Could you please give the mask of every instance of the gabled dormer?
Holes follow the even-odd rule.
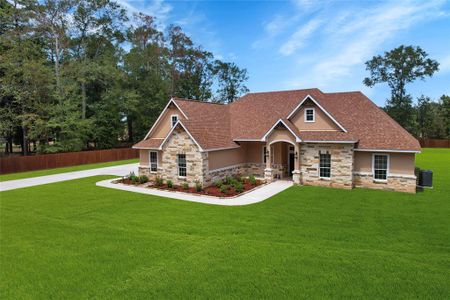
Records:
[[[299,131],[335,131],[346,132],[345,128],[328,112],[311,96],[307,95],[294,110],[289,114],[288,119],[296,126]]]

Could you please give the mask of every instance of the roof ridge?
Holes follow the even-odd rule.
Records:
[[[357,93],[363,94],[362,92],[358,90],[353,90],[355,91],[344,91],[336,92],[332,92],[322,93],[326,95],[335,94],[342,94]]]
[[[175,97],[172,97],[173,100],[178,101],[192,102],[208,104],[227,105],[224,103],[214,102],[204,101],[196,99],[191,99]]]
[[[306,88],[304,89],[296,89],[280,90],[274,91],[256,92],[250,92],[241,97],[244,97],[245,95],[254,94],[265,94],[272,93],[289,92],[303,91],[312,90],[316,90],[323,94],[323,92],[318,88]]]

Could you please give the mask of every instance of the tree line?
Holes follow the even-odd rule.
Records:
[[[135,142],[143,138],[171,96],[228,103],[249,91],[245,84],[248,79],[247,71],[234,63],[217,60],[213,54],[194,43],[181,27],[172,25],[162,30],[154,17],[141,13],[133,14],[130,18],[128,12],[114,0],[0,0],[0,136],[5,144],[5,152],[12,152],[14,144],[20,145],[24,155],[32,151],[47,153],[66,151],[76,151],[91,148],[101,149],[115,147],[120,141]]]
[[[420,138],[450,139],[450,95],[443,95],[438,99],[433,99],[423,95],[419,97],[414,106],[412,96],[406,92],[406,86],[407,84],[419,79],[423,80],[427,77],[430,77],[439,70],[439,63],[435,60],[431,59],[425,51],[417,46],[406,46],[402,45],[394,49],[386,52],[382,55],[375,56],[370,60],[366,62],[366,68],[369,72],[371,76],[365,78],[363,82],[366,86],[371,87],[380,83],[387,83],[391,91],[391,96],[386,102],[384,109],[389,115],[413,135]]]

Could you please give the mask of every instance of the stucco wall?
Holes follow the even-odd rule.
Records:
[[[278,129],[274,129],[267,139],[269,144],[270,144],[277,141],[287,141],[291,142],[295,144],[296,140],[295,138],[290,131],[284,128],[276,128]]]
[[[245,146],[246,150],[246,161],[250,163],[258,163],[258,164],[263,162],[263,147],[267,144],[264,142],[243,142],[242,141],[241,146]]]
[[[167,134],[171,129],[171,116],[174,115],[178,115],[179,120],[183,121],[184,119],[183,114],[179,111],[177,107],[173,105],[171,105],[162,116],[157,125],[154,129],[151,135],[151,137],[156,138],[164,138],[168,135]]]
[[[140,149],[139,152],[139,165],[142,166],[149,166],[149,150]]]
[[[291,122],[300,130],[341,130],[322,110],[313,103],[314,102],[309,101],[303,105],[291,119]],[[305,108],[315,108],[315,122],[304,122],[304,116]]]
[[[389,154],[389,164],[390,165],[389,174],[414,175],[415,167],[415,154],[411,153],[386,153]],[[372,160],[373,152],[361,152],[355,151],[354,171],[357,172],[372,173]]]
[[[246,146],[242,144],[242,147],[235,149],[208,152],[209,170],[213,170],[230,166],[234,166],[240,164],[246,163]]]

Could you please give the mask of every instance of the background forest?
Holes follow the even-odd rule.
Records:
[[[19,149],[24,156],[31,152],[46,153],[112,148],[122,145],[129,145],[142,139],[171,97],[178,97],[224,103],[229,103],[248,91],[246,84],[248,78],[247,71],[232,62],[225,62],[215,58],[212,53],[195,44],[181,27],[172,25],[162,30],[154,17],[139,13],[132,15],[117,3],[109,0],[0,0],[0,142],[6,155]],[[450,138],[450,97],[445,95],[436,100],[423,96],[415,101],[407,93],[405,87],[409,82],[431,76],[438,71],[439,62],[429,59],[421,47],[401,46],[381,56],[376,56],[365,64],[371,76],[363,80],[364,84],[370,87],[380,83],[387,83],[392,91],[391,99],[387,99],[385,111],[416,137],[431,138]]]
[[[5,145],[5,152],[12,152],[14,144],[21,145],[23,155],[33,151],[46,153],[94,148],[112,148],[123,142],[132,143],[142,139],[168,101],[172,96],[226,103],[232,101],[248,90],[244,84],[247,79],[247,71],[230,62],[225,62],[215,59],[214,55],[193,42],[179,26],[170,26],[163,32],[159,30],[154,17],[142,14],[134,14],[130,19],[128,13],[115,2],[106,0],[12,1],[0,0],[1,17],[0,40],[0,116],[0,133]]]

